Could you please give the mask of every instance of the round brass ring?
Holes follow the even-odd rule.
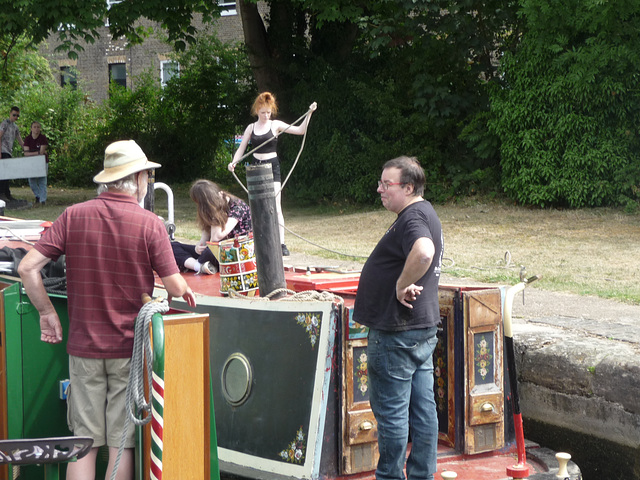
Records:
[[[239,406],[245,403],[250,395],[253,376],[252,368],[248,358],[244,355],[240,353],[234,353],[227,358],[222,369],[221,378],[221,387],[224,398],[231,406]]]

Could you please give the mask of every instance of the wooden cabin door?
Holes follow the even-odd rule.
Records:
[[[502,302],[500,289],[462,291],[464,313],[466,365],[465,372],[465,431],[464,454],[472,454],[496,450],[504,446],[504,403],[503,358]]]
[[[377,425],[369,403],[367,347],[367,328],[354,322],[352,318],[352,310],[349,310],[348,320],[344,324],[343,343],[342,408],[341,422],[342,426],[342,432],[341,453],[342,457],[341,474],[351,474],[375,470],[378,458],[377,433]]]

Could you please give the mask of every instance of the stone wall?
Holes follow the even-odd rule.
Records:
[[[640,479],[640,346],[634,342],[636,333],[628,335],[621,329],[607,334],[605,325],[593,325],[601,334],[591,333],[585,324],[590,320],[553,318],[554,326],[539,321],[513,324],[521,408],[525,423],[525,433],[527,437],[527,420],[543,425],[551,432],[555,429],[573,433],[574,442],[564,446],[553,445],[553,438],[531,438],[536,441],[550,447],[571,452],[578,465],[589,463],[594,454],[581,450],[579,438],[591,437],[604,448],[613,450],[602,455],[596,468],[601,471],[599,478],[610,478]],[[612,465],[601,465],[607,458],[616,459],[616,450],[630,452],[621,463],[618,457]],[[598,478],[586,472],[585,479]]]

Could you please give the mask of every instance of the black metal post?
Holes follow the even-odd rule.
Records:
[[[267,163],[262,165],[249,165],[246,169],[246,174],[255,245],[257,275],[260,295],[265,296],[280,288],[286,288],[286,284],[277,216],[273,177],[271,165]]]
[[[148,188],[147,193],[144,199],[144,208],[154,213],[155,209],[155,194],[154,190],[155,178],[155,170],[149,170],[148,183]]]

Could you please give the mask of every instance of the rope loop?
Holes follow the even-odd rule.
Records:
[[[147,370],[148,392],[152,392],[152,352],[149,325],[155,313],[165,313],[170,310],[166,298],[159,301],[151,301],[144,304],[139,312],[135,322],[134,343],[129,379],[126,396],[126,406],[129,419],[136,425],[144,425],[151,420],[150,414],[143,418],[137,418],[136,414],[144,412],[150,413],[151,403],[146,401],[144,393],[144,370]]]
[[[136,319],[134,329],[134,343],[129,376],[126,392],[126,418],[120,445],[110,480],[116,479],[116,474],[125,445],[129,426],[132,421],[134,425],[143,425],[151,421],[151,403],[146,401],[144,393],[144,372],[146,367],[148,383],[148,391],[152,393],[152,356],[151,341],[149,331],[149,325],[154,314],[169,312],[169,305],[166,299],[160,298],[144,303]],[[137,418],[138,412],[141,418]]]
[[[254,151],[259,149],[263,146],[276,139],[283,133],[284,133],[290,128],[300,123],[313,112],[310,108],[309,110],[295,121],[287,126],[286,128],[264,142],[257,147],[246,153],[242,156],[238,162],[238,164],[247,157],[253,154]],[[301,145],[293,165],[281,186],[280,190],[274,194],[277,197],[281,193],[296,166],[304,147],[308,128],[304,133]],[[236,174],[234,169],[232,173],[235,179],[248,195],[249,192],[247,188],[241,181]]]

